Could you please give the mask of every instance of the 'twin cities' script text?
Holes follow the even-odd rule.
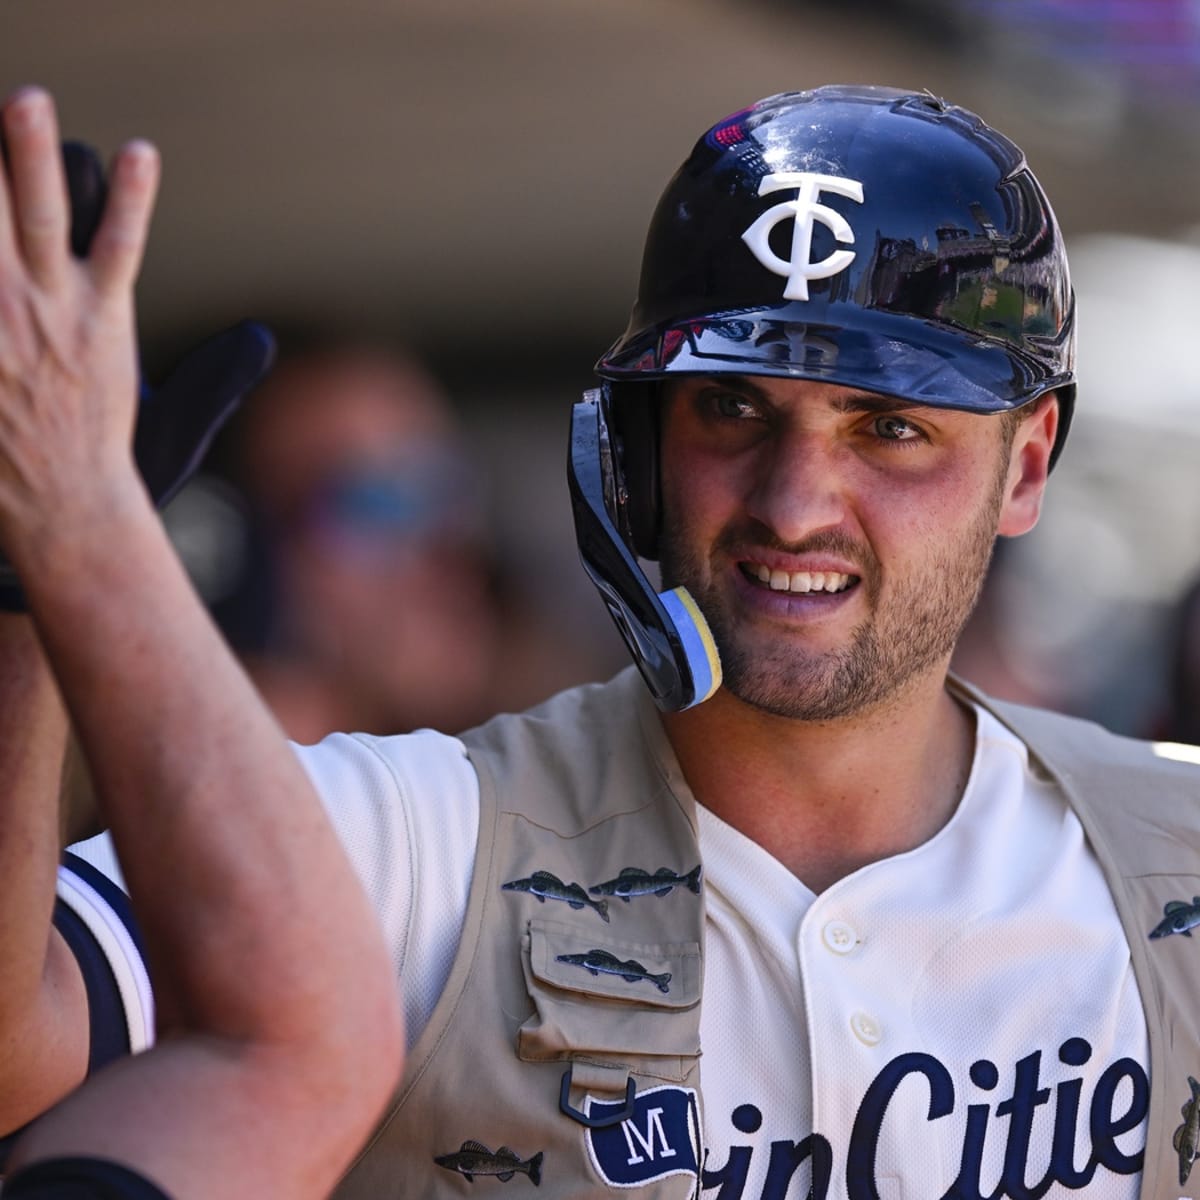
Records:
[[[1085,1188],[1099,1169],[1125,1175],[1141,1171],[1144,1147],[1128,1153],[1119,1147],[1116,1139],[1140,1126],[1148,1112],[1149,1083],[1144,1069],[1132,1059],[1122,1058],[1109,1065],[1098,1078],[1087,1110],[1081,1112],[1082,1079],[1065,1079],[1052,1089],[1039,1085],[1040,1050],[1016,1062],[1011,1094],[992,1102],[967,1103],[963,1109],[949,1070],[937,1059],[925,1053],[906,1053],[892,1060],[873,1081],[862,1100],[846,1145],[845,1184],[849,1200],[875,1200],[882,1193],[876,1181],[882,1175],[913,1177],[914,1162],[886,1163],[879,1161],[879,1143],[892,1100],[902,1083],[923,1080],[928,1089],[928,1122],[950,1119],[965,1125],[958,1174],[948,1188],[927,1192],[928,1200],[1040,1200],[1056,1182],[1071,1190]],[[796,1173],[807,1161],[812,1200],[825,1200],[835,1167],[833,1147],[826,1138],[815,1132],[799,1141],[772,1141],[760,1200],[784,1200]],[[705,1165],[701,1180],[709,1200],[744,1200],[754,1148],[734,1145],[724,1166]],[[995,1093],[1001,1080],[995,1063],[979,1059],[968,1071],[976,1093]],[[1093,1048],[1082,1038],[1070,1038],[1058,1049],[1061,1063],[1080,1067],[1090,1059]],[[1029,1161],[1034,1123],[1051,1122],[1049,1161]],[[753,1104],[735,1108],[730,1121],[742,1134],[756,1133],[764,1117]],[[985,1147],[991,1150],[996,1138],[1004,1138],[1003,1164],[998,1178],[982,1178]],[[1076,1135],[1081,1123],[1088,1154],[1075,1160]],[[919,1142],[917,1129],[906,1139],[913,1147]]]

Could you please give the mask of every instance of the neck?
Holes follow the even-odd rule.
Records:
[[[945,689],[943,671],[871,710],[828,722],[799,721],[771,715],[741,702],[723,689],[697,708],[664,717],[665,730],[697,801],[769,851],[817,893],[864,865],[910,850],[933,836],[953,815],[966,784],[974,754],[974,718]]]

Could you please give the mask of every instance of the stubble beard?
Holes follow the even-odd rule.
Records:
[[[916,678],[948,660],[979,597],[993,551],[1005,480],[1000,474],[988,502],[974,521],[954,543],[945,545],[921,572],[897,584],[897,589],[883,600],[878,561],[870,547],[835,533],[818,534],[800,544],[784,546],[761,526],[726,529],[713,548],[713,562],[730,562],[720,551],[731,546],[773,548],[792,553],[829,553],[853,559],[863,571],[858,587],[865,589],[872,614],[853,630],[846,645],[835,650],[811,651],[783,632],[763,649],[764,636],[744,637],[738,617],[716,583],[717,571],[703,571],[700,552],[686,543],[679,521],[668,514],[660,544],[662,574],[665,586],[686,586],[708,622],[721,657],[724,687],[741,701],[772,715],[813,722],[834,720],[882,706],[901,695]]]

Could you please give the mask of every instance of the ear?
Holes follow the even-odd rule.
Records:
[[[1037,524],[1059,422],[1059,409],[1056,395],[1050,392],[1032,404],[1016,430],[1009,453],[1009,463],[998,530],[998,535],[1012,537],[1026,533]]]

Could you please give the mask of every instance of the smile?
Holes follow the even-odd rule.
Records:
[[[747,578],[769,587],[772,591],[804,594],[816,592],[837,593],[844,591],[857,580],[856,576],[844,573],[800,571],[790,572],[775,568],[769,568],[765,564],[741,563],[740,568]]]

